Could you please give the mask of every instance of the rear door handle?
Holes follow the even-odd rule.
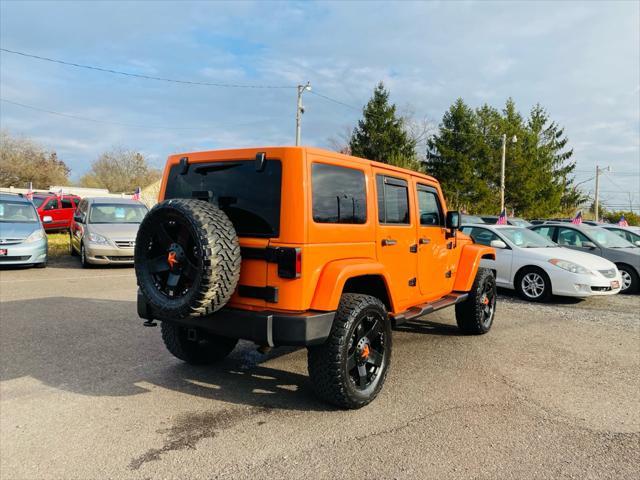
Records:
[[[383,247],[384,246],[392,246],[397,244],[397,240],[393,239],[383,239],[381,243]]]
[[[419,244],[424,245],[429,244],[431,240],[428,238],[427,238],[424,237],[419,239]]]

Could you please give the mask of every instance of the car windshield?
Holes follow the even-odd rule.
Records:
[[[462,217],[462,221],[463,223],[472,224],[482,224],[486,222],[481,218],[479,216],[463,214]]]
[[[89,219],[89,223],[96,224],[139,224],[147,213],[147,209],[144,205],[124,204],[105,204],[96,204],[92,205]]]
[[[33,204],[38,208],[43,204],[47,197],[40,197],[34,196],[32,200]]]
[[[36,212],[32,204],[25,202],[17,202],[2,200],[0,200],[0,222],[9,223],[37,223],[39,220]]]
[[[531,224],[531,223],[526,220],[519,218],[510,218],[509,221],[512,225],[522,227],[527,227],[533,224]]]
[[[525,228],[518,227],[516,228],[502,228],[498,231],[512,243],[517,246],[523,248],[541,248],[554,247],[557,245],[547,238],[535,232]]]
[[[589,234],[600,246],[608,248],[637,248],[632,243],[608,230],[598,227],[587,227],[586,230]]]

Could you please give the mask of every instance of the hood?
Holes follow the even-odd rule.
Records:
[[[615,266],[612,262],[602,257],[589,253],[583,252],[561,247],[555,247],[551,248],[521,249],[526,257],[547,260],[554,258],[570,261],[590,269],[597,270],[602,270],[614,268]]]
[[[115,223],[113,224],[88,224],[88,230],[101,235],[111,240],[135,240],[139,228],[139,224],[132,224],[128,223],[120,224]]]
[[[0,243],[4,243],[4,239],[19,239],[21,240],[26,238],[33,232],[42,228],[39,222],[28,223],[18,222],[14,223],[6,222],[0,222]]]

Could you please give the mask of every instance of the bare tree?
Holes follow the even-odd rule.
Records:
[[[34,188],[43,189],[47,188],[51,185],[64,185],[68,183],[70,170],[64,162],[58,159],[57,154],[52,151],[48,151],[43,147],[30,139],[11,135],[8,131],[2,130],[0,134],[0,186],[7,186],[26,187],[31,181]]]
[[[137,187],[144,187],[158,180],[161,175],[160,171],[151,167],[143,154],[119,147],[102,154],[91,166],[90,171],[81,178],[80,185],[85,187],[106,188],[112,192],[131,192]]]

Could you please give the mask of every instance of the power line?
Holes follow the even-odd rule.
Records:
[[[147,125],[122,123],[97,119],[59,112],[16,102],[2,98],[0,98],[0,101],[9,104],[32,110],[72,119],[94,123],[107,124],[132,128],[160,129],[179,130],[205,130],[215,128],[219,128],[220,126],[209,125],[209,126],[192,127]],[[239,124],[231,125],[223,125],[227,127],[243,126],[270,120],[274,120],[274,118],[268,118]]]
[[[326,100],[346,107],[357,111],[361,111],[361,108],[356,107],[352,105],[345,103],[341,101],[320,93],[314,90],[311,90],[310,93]]]
[[[219,87],[224,88],[270,89],[295,89],[297,86],[287,85],[256,85],[212,82],[193,81],[153,76],[122,71],[112,69],[77,63],[60,60],[27,53],[4,48],[0,48],[0,51],[38,60],[80,68],[142,79],[182,84]]]

